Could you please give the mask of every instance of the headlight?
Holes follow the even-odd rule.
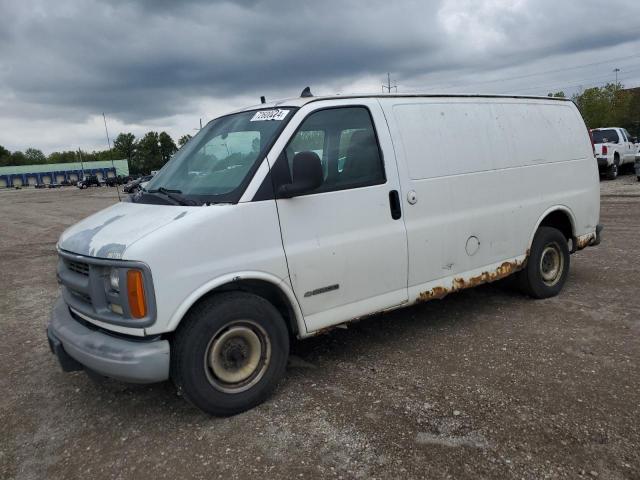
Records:
[[[115,268],[112,268],[110,272],[109,279],[110,288],[119,293],[120,289],[120,273],[119,269]]]

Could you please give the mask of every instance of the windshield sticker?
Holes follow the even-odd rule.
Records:
[[[285,118],[289,111],[285,110],[275,109],[277,110],[264,110],[256,112],[254,116],[249,121],[261,121],[276,120],[280,121]]]

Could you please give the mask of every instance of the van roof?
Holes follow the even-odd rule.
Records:
[[[523,99],[545,100],[560,101],[571,101],[571,99],[558,97],[539,96],[517,95],[479,94],[444,94],[408,93],[381,93],[379,94],[348,94],[342,95],[338,94],[322,96],[294,97],[253,105],[243,108],[237,111],[254,110],[260,108],[295,107],[301,107],[312,102],[327,100],[369,98],[418,98],[422,97],[427,98],[500,98]]]

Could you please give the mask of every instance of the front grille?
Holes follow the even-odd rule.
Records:
[[[83,301],[89,304],[91,304],[91,298],[90,296],[74,290],[70,289],[69,290],[70,292],[77,297]]]
[[[86,263],[68,260],[66,261],[67,267],[68,269],[74,272],[82,275],[87,276],[89,275],[89,265]]]

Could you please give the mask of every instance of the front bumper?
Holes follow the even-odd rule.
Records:
[[[52,312],[47,330],[47,336],[52,353],[56,354],[64,371],[73,371],[85,368],[105,376],[129,383],[153,383],[167,380],[169,376],[170,347],[168,340],[154,340],[150,341],[129,339],[113,336],[96,329],[92,329],[77,321],[71,314],[61,296],[57,301]]]

